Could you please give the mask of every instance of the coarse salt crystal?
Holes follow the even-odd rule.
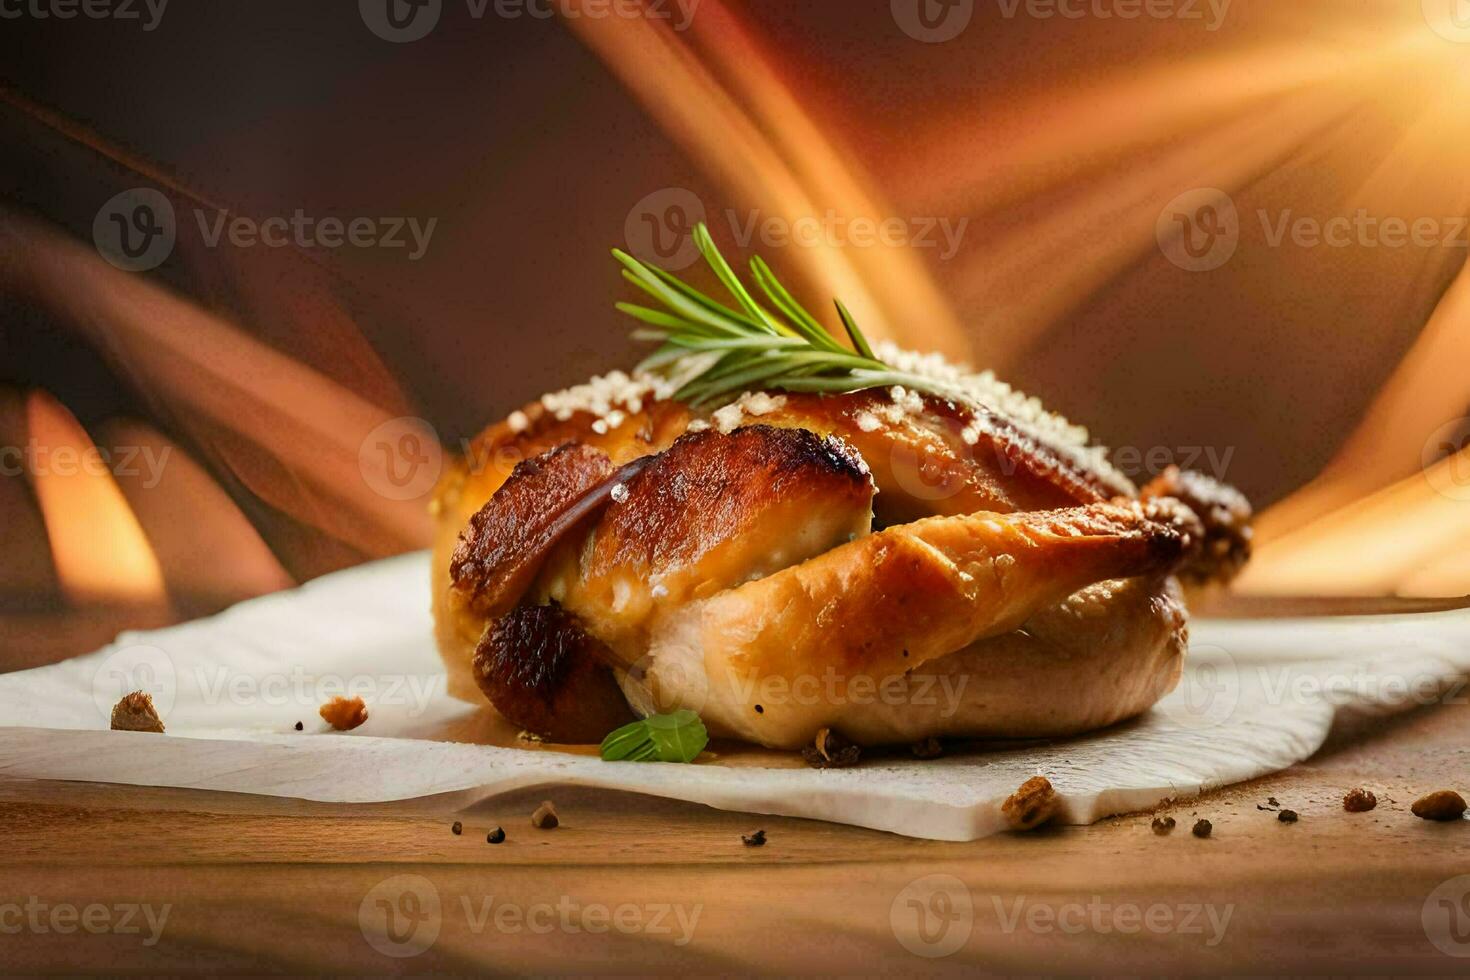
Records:
[[[739,425],[743,417],[743,411],[740,405],[737,403],[724,406],[713,413],[711,418],[714,425],[723,433],[728,433]]]

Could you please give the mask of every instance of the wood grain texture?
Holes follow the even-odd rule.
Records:
[[[453,797],[351,808],[191,791],[0,780],[0,903],[20,903],[21,912],[0,915],[7,970],[155,971],[543,972],[797,970],[847,971],[1282,972],[1380,971],[1450,974],[1465,965],[1437,951],[1420,924],[1425,899],[1440,882],[1470,871],[1470,821],[1433,825],[1408,814],[1419,793],[1470,782],[1469,708],[1458,702],[1341,730],[1318,757],[1288,772],[1169,808],[1180,824],[1167,838],[1151,833],[1148,814],[966,843],[932,842],[796,819],[755,817],[637,796],[567,789],[506,797],[461,810]],[[973,929],[964,947],[944,958],[918,958],[900,945],[890,913],[896,897],[911,881],[932,874],[955,875],[973,896]],[[432,947],[411,958],[384,957],[364,940],[358,910],[375,885],[402,874],[422,875],[440,896],[442,927]],[[149,934],[59,934],[42,912],[41,930],[18,918],[29,901],[56,905],[171,904],[157,943],[144,945]],[[1193,904],[1231,915],[1219,943],[1202,917],[1201,931],[1121,932],[1129,921],[1104,914],[1101,928],[1027,927],[1027,917],[1094,902],[1145,909],[1162,903],[1178,918]],[[588,909],[625,905],[654,930],[588,932]],[[1360,784],[1379,794],[1379,808],[1364,815],[1343,812],[1340,796]],[[562,826],[552,831],[533,830],[528,817],[543,795],[556,800]],[[1294,825],[1256,807],[1272,795],[1302,815]],[[654,923],[660,905],[699,915],[687,943],[673,910]],[[495,911],[507,902],[533,918],[498,927]],[[1215,824],[1208,841],[1189,835],[1196,812]],[[761,826],[770,839],[763,848],[745,847],[740,836]],[[486,831],[504,826],[506,843],[486,844]]]

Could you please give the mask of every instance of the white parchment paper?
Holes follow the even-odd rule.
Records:
[[[126,634],[100,651],[55,665],[0,676],[0,772],[11,776],[209,789],[351,804],[467,791],[475,798],[545,783],[604,787],[697,802],[725,809],[816,818],[933,839],[970,840],[1006,829],[999,805],[1028,776],[1046,774],[1062,798],[1062,821],[1084,823],[1279,770],[1314,753],[1340,711],[1396,712],[1435,702],[1470,674],[1470,610],[1412,615],[1257,621],[1195,621],[1187,675],[1179,690],[1140,720],[1074,740],[970,750],[936,760],[876,759],[854,769],[835,770],[604,762],[594,757],[473,743],[475,724],[488,710],[449,697],[430,631],[427,555],[420,553],[359,567],[235,607],[218,616],[157,631]],[[163,735],[107,731],[111,707],[125,692],[149,690],[168,728]],[[316,715],[318,706],[335,694],[363,696],[370,720],[351,733],[331,733]]]

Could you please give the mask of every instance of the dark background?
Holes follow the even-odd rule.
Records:
[[[1465,247],[1272,247],[1256,215],[1448,217],[1465,214],[1467,47],[1434,36],[1412,3],[1235,0],[1217,31],[1193,21],[1006,17],[1004,4],[976,2],[970,27],[947,44],[920,43],[900,29],[888,3],[703,2],[691,31],[658,36],[749,111],[752,130],[782,149],[770,171],[795,173],[816,192],[850,181],[885,215],[970,220],[959,253],[945,261],[932,249],[889,261],[862,256],[869,277],[892,271],[868,320],[871,333],[967,356],[1091,428],[1098,441],[1136,453],[1212,450],[1226,478],[1265,506],[1311,482],[1374,414],[1374,398],[1405,364],[1464,262]],[[744,157],[721,159],[719,130],[695,138],[666,116],[692,89],[632,47],[605,46],[623,25],[472,15],[452,0],[432,34],[411,44],[388,44],[366,28],[354,3],[172,1],[155,30],[119,20],[0,18],[0,199],[4,220],[34,222],[87,247],[98,206],[121,189],[141,185],[244,215],[418,216],[439,221],[422,261],[383,249],[205,250],[185,216],[170,260],[144,277],[395,415],[422,416],[449,447],[530,398],[637,359],[612,303],[623,291],[607,249],[624,244],[630,208],[664,187],[692,190],[710,213],[774,208]],[[0,326],[0,388],[13,405],[7,439],[24,428],[14,409],[30,390],[45,390],[91,432],[114,419],[138,419],[202,460],[295,580],[418,543],[414,530],[348,546],[290,494],[269,494],[235,462],[241,448],[193,423],[190,403],[109,349],[106,324],[79,331],[74,310],[25,287],[30,268],[8,283]],[[1225,187],[1240,210],[1240,246],[1223,267],[1193,274],[1170,264],[1153,239],[1163,203],[1194,187]],[[1374,465],[1353,467],[1354,493],[1374,491],[1419,470],[1430,425],[1417,417],[1377,439]],[[1440,353],[1414,369],[1396,403],[1432,405],[1433,425],[1467,412],[1463,366]],[[841,289],[808,249],[762,248],[813,302]],[[39,548],[35,519],[10,521],[11,552]],[[1454,311],[1437,351],[1464,352],[1462,317]],[[751,108],[762,92],[778,91],[802,116]],[[292,462],[271,475],[277,489],[298,481]],[[832,152],[808,154],[807,123]],[[0,260],[19,268],[15,237]]]

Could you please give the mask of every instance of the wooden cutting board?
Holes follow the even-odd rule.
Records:
[[[1148,814],[964,843],[933,842],[795,819],[760,818],[674,802],[572,789],[503,798],[460,814],[436,799],[350,808],[210,793],[0,779],[0,946],[6,970],[488,971],[862,971],[1264,972],[1375,971],[1453,973],[1467,964],[1439,952],[1420,921],[1427,898],[1442,881],[1470,872],[1470,820],[1436,825],[1411,816],[1408,805],[1421,793],[1448,786],[1470,793],[1470,707],[1458,702],[1344,729],[1307,765],[1169,809],[1179,825],[1168,837],[1153,834]],[[400,902],[404,874],[426,878],[441,904],[432,943],[412,957],[387,957],[368,944],[360,921],[383,893]],[[140,932],[59,933],[48,917],[58,906],[171,905],[156,944],[139,912]],[[1344,813],[1340,797],[1358,784],[1376,791],[1381,803],[1369,814]],[[562,822],[555,830],[534,830],[529,815],[544,795],[554,799]],[[1260,808],[1272,796],[1301,815],[1293,825]],[[1209,840],[1189,834],[1197,813],[1214,823]],[[768,832],[765,847],[746,847],[740,837],[760,827]],[[925,935],[916,932],[915,895],[927,912]],[[497,846],[484,839],[498,825],[508,837]],[[30,902],[42,928],[23,920]],[[1211,928],[1229,910],[1222,939]],[[1463,948],[1470,954],[1469,910]]]

